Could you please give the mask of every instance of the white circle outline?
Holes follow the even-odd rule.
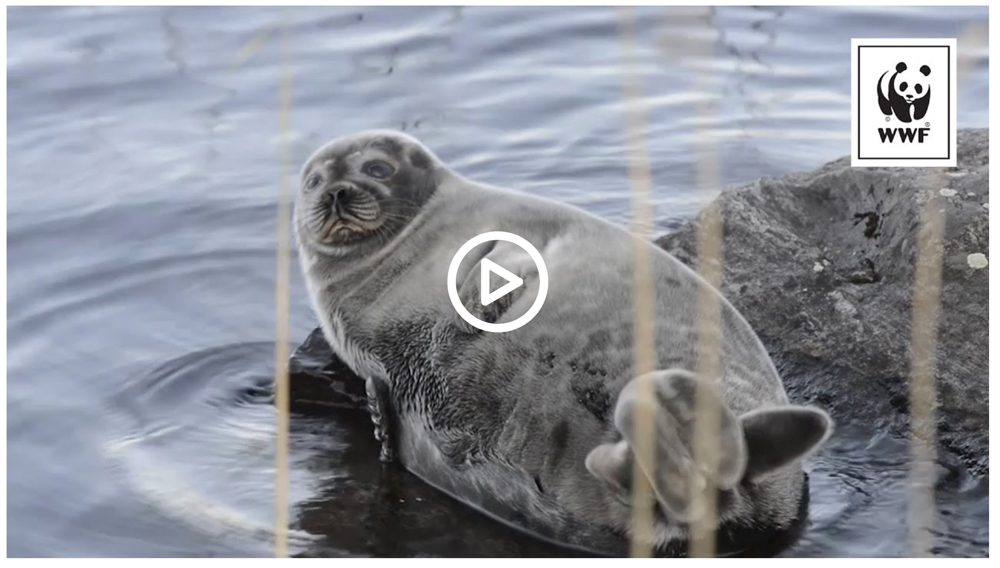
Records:
[[[476,236],[463,244],[454,256],[449,267],[446,284],[448,288],[449,297],[455,309],[462,318],[471,325],[481,330],[496,333],[502,333],[515,330],[527,324],[540,311],[547,295],[548,281],[547,269],[540,253],[530,242],[516,234],[502,231],[490,231]],[[535,301],[527,312],[520,317],[513,321],[504,323],[490,323],[482,321],[475,317],[468,311],[460,300],[458,295],[457,274],[461,262],[473,248],[483,243],[496,240],[504,241],[516,245],[528,253],[538,269],[539,281],[539,288]]]

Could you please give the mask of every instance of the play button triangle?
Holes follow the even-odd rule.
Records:
[[[506,269],[484,257],[481,261],[481,301],[482,305],[486,306],[519,287],[523,284],[523,280],[519,277]],[[496,290],[491,291],[491,273],[496,275],[503,279],[506,283]]]

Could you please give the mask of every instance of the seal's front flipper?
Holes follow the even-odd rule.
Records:
[[[591,451],[586,460],[586,466],[591,473],[618,490],[627,493],[631,483],[632,467],[637,464],[649,480],[659,502],[672,518],[684,522],[690,521],[696,513],[692,509],[693,489],[702,490],[709,482],[722,491],[737,486],[743,476],[747,460],[747,452],[740,421],[726,406],[712,386],[703,390],[708,398],[702,403],[709,404],[720,418],[714,438],[714,449],[718,450],[718,466],[713,472],[699,467],[695,459],[695,443],[699,389],[699,383],[694,374],[684,370],[674,369],[651,373],[632,380],[620,393],[615,407],[614,424],[624,440],[613,444],[604,444]],[[637,413],[647,411],[652,420],[651,440],[639,440],[635,422]],[[652,444],[651,451],[641,452],[642,443]]]
[[[394,442],[391,430],[391,412],[388,385],[384,380],[378,377],[369,377],[366,381],[367,404],[374,427],[375,438],[381,443],[380,456],[380,461],[387,463],[395,462],[395,455]]]

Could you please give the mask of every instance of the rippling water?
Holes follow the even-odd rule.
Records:
[[[273,515],[272,411],[256,392],[270,377],[273,358],[275,206],[279,172],[277,11],[264,9],[133,9],[105,8],[10,8],[8,14],[8,552],[14,556],[268,556]],[[620,222],[628,219],[630,201],[625,175],[620,41],[613,9],[444,8],[416,9],[340,8],[291,10],[292,148],[297,164],[326,139],[365,128],[394,127],[412,132],[468,177],[554,197]],[[638,9],[638,55],[649,112],[648,142],[653,170],[655,217],[662,232],[691,217],[703,202],[695,196],[694,128],[704,125],[716,140],[725,184],[815,167],[849,152],[850,37],[957,37],[969,24],[987,22],[987,8],[733,8],[722,8],[695,23],[658,9]],[[845,430],[812,463],[812,527],[788,555],[905,555],[905,443],[876,432]],[[293,447],[294,547],[305,554],[441,554],[450,550],[423,527],[404,524],[389,543],[322,513],[356,446],[342,423],[296,417]],[[988,555],[986,484],[956,466],[941,470],[938,552],[947,555]],[[988,60],[983,46],[980,61],[961,85],[959,127],[988,125]],[[315,325],[298,272],[292,272],[292,340],[300,341]],[[663,53],[685,36],[712,38],[714,58],[686,59]],[[708,96],[716,105],[713,120],[699,124],[694,106]],[[694,90],[707,73],[712,83],[708,95]],[[436,495],[413,490],[405,498],[433,500]],[[337,530],[359,541],[329,540]]]

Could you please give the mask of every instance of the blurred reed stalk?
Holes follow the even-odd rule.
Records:
[[[912,495],[909,503],[908,516],[909,538],[912,558],[933,556],[935,511],[934,496],[936,452],[936,410],[937,404],[935,380],[936,358],[937,319],[942,283],[943,238],[945,229],[943,209],[946,205],[943,199],[938,198],[938,189],[947,187],[948,179],[945,169],[937,169],[931,187],[920,188],[927,196],[922,202],[916,243],[915,268],[911,314],[910,374],[909,386],[912,465],[910,475]],[[957,43],[957,87],[968,74],[976,61],[976,52],[987,45],[988,32],[985,26],[974,24],[964,30]]]
[[[913,493],[909,503],[909,534],[912,557],[928,556],[933,545],[934,503],[935,426],[936,393],[935,388],[935,358],[937,315],[941,283],[942,238],[944,231],[944,219],[940,209],[943,205],[941,200],[929,195],[921,207],[916,244],[916,261],[911,320],[910,373],[909,385],[912,465],[911,472],[911,486]],[[930,187],[929,192],[937,192]]]
[[[281,151],[279,170],[280,179],[279,184],[277,231],[276,300],[276,330],[274,387],[277,425],[275,446],[276,466],[275,557],[283,558],[288,556],[288,540],[289,428],[289,291],[290,269],[290,192],[289,183],[291,159],[290,115],[292,78],[289,48],[289,25],[287,11],[283,10],[280,38],[281,57],[279,91],[279,127]]]
[[[629,180],[633,191],[633,215],[631,230],[634,242],[633,255],[634,276],[633,293],[635,312],[633,334],[634,378],[642,377],[654,370],[655,360],[653,333],[654,290],[649,257],[649,235],[652,219],[649,197],[651,190],[650,172],[645,137],[647,119],[640,75],[636,68],[635,53],[635,22],[632,7],[618,7],[622,56],[623,78],[622,84],[626,115],[626,153]],[[634,417],[634,460],[632,490],[631,557],[648,557],[652,556],[653,528],[653,494],[649,478],[656,472],[645,471],[641,464],[655,467],[654,444],[654,393],[652,380],[643,380],[639,383],[640,393]]]
[[[721,287],[723,254],[721,213],[713,199],[720,188],[719,162],[713,135],[706,131],[714,116],[713,65],[713,43],[710,39],[682,38],[682,53],[692,56],[692,60],[708,62],[703,71],[696,74],[697,116],[699,125],[696,132],[696,173],[698,190],[708,205],[702,212],[696,227],[696,270],[708,285],[699,287],[697,319],[696,374],[699,380],[695,406],[694,455],[696,470],[705,477],[707,484],[691,483],[693,519],[689,527],[689,557],[713,557],[716,549],[717,489],[714,483],[720,460],[719,447],[721,408],[713,400],[713,392],[718,391],[721,341],[720,308],[717,292]],[[710,25],[713,10],[709,7],[704,21]]]
[[[665,61],[682,66],[690,61],[694,76],[694,91],[697,96],[695,146],[697,188],[701,198],[707,205],[699,215],[696,226],[696,272],[709,285],[699,287],[696,318],[695,373],[699,380],[695,407],[696,419],[692,440],[695,469],[706,483],[693,480],[689,484],[693,518],[689,526],[689,557],[713,557],[716,551],[717,489],[714,483],[720,459],[719,448],[721,408],[713,402],[712,394],[718,390],[721,346],[720,305],[716,290],[720,289],[723,263],[722,218],[714,199],[721,188],[719,163],[714,134],[706,131],[715,115],[714,70],[713,65],[715,34],[712,27],[713,7],[698,8],[668,8],[661,45]],[[702,30],[710,32],[703,37],[699,34]]]
[[[258,32],[241,48],[233,62],[233,66],[241,66],[248,62],[272,37],[276,31],[275,26],[270,26]]]

